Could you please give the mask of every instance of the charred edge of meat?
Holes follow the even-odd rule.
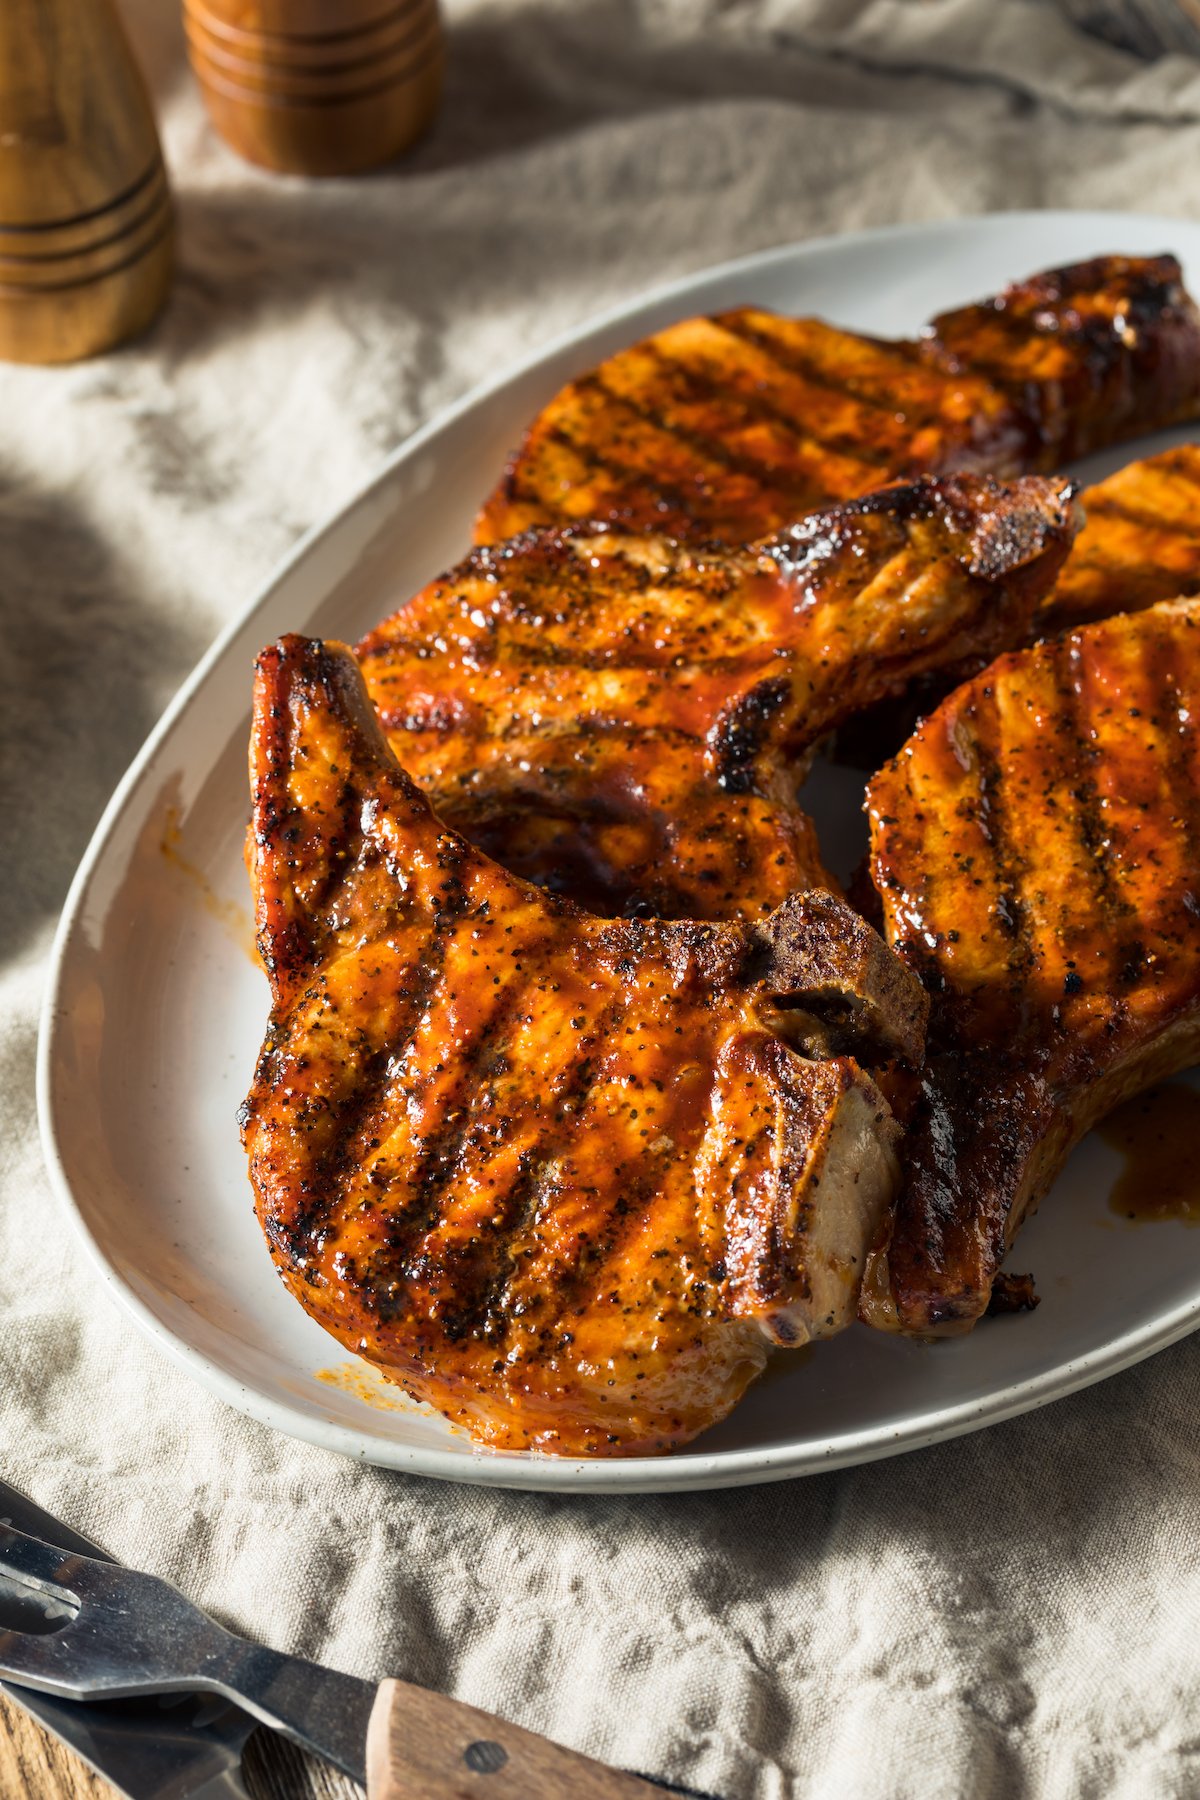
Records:
[[[1163,296],[1157,304],[1175,303],[1186,294],[1183,288],[1181,263],[1173,253],[1166,251],[1142,255],[1103,254],[1047,269],[1010,283],[992,298],[949,309],[935,316],[924,330],[933,331],[945,320],[987,304],[1003,309],[1015,297],[1025,295],[1036,296],[1044,305],[1053,305],[1082,294],[1092,294],[1110,287],[1122,277],[1131,277],[1138,293]]]
[[[1077,501],[1078,487],[1074,482],[1064,481],[1054,491],[1045,493],[1046,508],[1036,510],[1024,500],[1004,491],[982,519],[975,519],[971,537],[972,560],[968,566],[972,574],[987,580],[995,579],[1012,569],[1028,564],[1041,554],[1052,540],[1058,541],[1071,527],[1082,522],[1082,512]]]
[[[1018,1274],[1001,1271],[995,1277],[987,1309],[988,1316],[1034,1310],[1040,1305],[1040,1298],[1035,1289],[1035,1279],[1032,1273]]]
[[[792,696],[792,683],[781,676],[760,682],[739,699],[717,722],[710,732],[708,741],[719,786],[729,794],[756,792],[758,759],[769,740],[771,722]]]
[[[893,953],[874,929],[837,896],[817,889],[792,896],[756,930],[762,945],[758,974],[769,995],[772,1028],[810,1054],[829,1057],[850,1054],[875,1063],[900,1057],[915,1067],[923,1055],[929,1000],[916,976]]]
[[[1196,318],[1194,304],[1184,285],[1181,264],[1172,253],[1163,253],[1144,257],[1101,256],[1041,272],[1008,285],[997,295],[937,314],[922,330],[918,341],[922,349],[950,349],[941,343],[942,335],[957,323],[985,313],[1012,314],[1018,329],[1024,325],[1030,333],[1051,333],[1088,344],[1102,363],[1111,359],[1114,344],[1124,353],[1153,347],[1155,336],[1171,318],[1189,322]],[[1070,318],[1074,302],[1108,292],[1118,285],[1123,289],[1119,323],[1116,317]],[[951,359],[955,367],[970,367],[970,355],[963,352]]]
[[[1044,272],[1011,285],[998,295],[937,316],[925,329],[918,343],[923,359],[950,374],[982,374],[1008,395],[1023,424],[1026,438],[1025,465],[1050,468],[1124,437],[1192,414],[1196,405],[1200,315],[1185,287],[1177,258],[1167,254],[1149,257],[1107,256]],[[976,327],[990,325],[1011,340],[1019,358],[1022,347],[1038,339],[1051,340],[1069,361],[1059,380],[1026,380],[1019,366],[1014,373],[1000,344],[982,354]]]
[[[814,512],[754,547],[774,557],[785,569],[811,550],[836,551],[854,518],[885,517],[902,526],[938,519],[969,538],[972,555],[969,572],[990,580],[1033,560],[1051,543],[1070,531],[1079,514],[1075,482],[1027,476],[1008,486],[988,475],[964,475],[926,476],[889,485],[825,510]]]

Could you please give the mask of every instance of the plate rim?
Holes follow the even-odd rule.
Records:
[[[253,1419],[300,1441],[376,1466],[459,1483],[533,1491],[640,1493],[717,1489],[791,1479],[867,1463],[930,1446],[1042,1407],[1127,1369],[1200,1327],[1200,1294],[1068,1361],[978,1398],[909,1415],[893,1429],[878,1424],[830,1438],[818,1456],[810,1443],[705,1452],[684,1450],[660,1457],[574,1459],[527,1452],[495,1453],[467,1444],[467,1451],[411,1445],[325,1420],[268,1397],[229,1374],[165,1324],[114,1268],[92,1233],[73,1191],[59,1150],[54,1117],[54,1072],[66,958],[94,877],[133,793],[167,737],[192,706],[227,649],[320,541],[389,480],[398,466],[419,454],[427,441],[564,352],[626,319],[693,294],[698,287],[820,257],[834,249],[981,230],[1000,232],[1035,221],[1044,226],[1057,218],[1109,228],[1162,226],[1165,246],[1173,234],[1200,231],[1200,222],[1156,213],[1097,208],[1025,208],[823,234],[715,263],[642,291],[557,334],[543,347],[474,385],[403,440],[353,492],[304,532],[217,635],[172,697],[113,791],[97,822],[67,891],[50,950],[38,1023],[35,1087],[41,1149],[52,1189],[110,1295],[150,1340],[210,1392]]]

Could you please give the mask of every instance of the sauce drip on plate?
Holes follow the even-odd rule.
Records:
[[[1109,1202],[1113,1211],[1136,1223],[1169,1219],[1200,1225],[1200,1092],[1181,1082],[1167,1082],[1131,1099],[1110,1115],[1099,1128],[1101,1139],[1125,1156],[1125,1165],[1113,1188]]]
[[[256,966],[260,966],[255,940],[253,919],[246,905],[224,898],[215,892],[205,872],[183,852],[184,838],[179,808],[168,806],[160,847],[164,860],[183,874],[191,884],[203,910],[223,928],[232,940]]]

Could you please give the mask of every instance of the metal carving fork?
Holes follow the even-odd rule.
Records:
[[[222,1696],[362,1782],[375,1800],[553,1800],[568,1793],[580,1800],[646,1800],[655,1790],[641,1781],[446,1697],[391,1679],[375,1685],[259,1646],[221,1628],[164,1580],[58,1548],[0,1523],[0,1628],[0,1673],[18,1685],[83,1702],[156,1693],[208,1691]]]
[[[128,1800],[249,1800],[242,1778],[242,1754],[257,1723],[241,1710],[207,1694],[155,1695],[123,1701],[86,1704],[19,1687],[0,1678],[0,1693],[51,1731]],[[98,1545],[0,1479],[0,1520],[73,1553],[113,1561]],[[17,1623],[7,1615],[4,1591],[0,1585],[0,1630]]]

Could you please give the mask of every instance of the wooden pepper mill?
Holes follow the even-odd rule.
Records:
[[[169,191],[149,99],[111,0],[0,0],[0,359],[57,364],[96,354],[138,333],[151,322],[166,298],[172,266],[173,224]]]
[[[442,37],[437,0],[182,0],[190,60],[212,120],[230,145],[249,160],[278,171],[315,175],[349,174],[389,161],[410,145],[430,123],[441,93]]]

